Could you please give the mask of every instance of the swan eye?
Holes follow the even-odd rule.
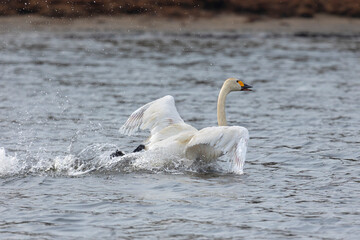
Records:
[[[240,86],[243,87],[244,87],[244,83],[241,81],[237,81]]]

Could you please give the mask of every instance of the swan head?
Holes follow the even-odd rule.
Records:
[[[234,78],[229,78],[225,81],[224,85],[226,85],[230,90],[231,91],[251,91],[252,86],[246,84],[241,80]]]

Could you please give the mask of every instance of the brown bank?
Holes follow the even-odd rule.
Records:
[[[360,0],[195,0],[102,0],[0,0],[0,15],[5,16],[23,14],[34,14],[52,17],[83,17],[101,15],[112,15],[139,14],[158,15],[170,17],[199,16],[210,16],[221,13],[230,13],[237,14],[242,13],[260,15],[265,15],[273,17],[292,17],[296,16],[303,17],[312,17],[317,13],[324,13],[352,17],[360,17]]]

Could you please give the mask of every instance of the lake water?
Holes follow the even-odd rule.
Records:
[[[244,33],[228,32],[196,33],[127,32],[7,32],[0,37],[0,239],[165,239],[353,239],[357,239],[360,232],[360,35],[349,35]],[[153,156],[138,166],[127,160],[110,159],[108,155],[116,149],[132,152],[148,135],[144,131],[130,137],[120,135],[118,130],[132,112],[146,103],[168,94],[174,96],[178,110],[183,119],[198,129],[216,125],[216,109],[217,95],[224,80],[229,77],[236,77],[253,86],[255,91],[231,93],[227,99],[227,116],[229,125],[240,125],[248,128],[250,135],[247,158],[242,176],[228,172],[226,158],[211,166],[196,168],[187,167],[180,161]]]

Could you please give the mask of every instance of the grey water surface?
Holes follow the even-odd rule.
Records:
[[[286,34],[220,32],[206,33],[113,32],[2,32],[0,40],[0,239],[258,239],[358,239],[360,231],[360,37],[348,35]],[[230,125],[240,125],[248,128],[250,135],[247,158],[243,175],[232,174],[226,170],[226,161],[217,169],[189,168],[180,162],[162,161],[161,156],[155,156],[143,166],[133,166],[130,162],[110,159],[109,154],[117,149],[130,152],[145,139],[148,133],[142,132],[130,137],[120,135],[118,130],[132,112],[145,103],[169,94],[174,96],[178,110],[183,119],[198,129],[216,125],[216,107],[217,95],[224,80],[229,77],[236,77],[253,86],[255,91],[230,93],[227,100],[227,117]]]

